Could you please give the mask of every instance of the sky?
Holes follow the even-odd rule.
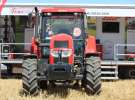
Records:
[[[7,0],[9,4],[10,3],[50,3],[55,4],[59,3],[74,4],[135,4],[135,0]]]

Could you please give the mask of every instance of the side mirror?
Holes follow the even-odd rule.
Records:
[[[36,14],[39,13],[38,8],[36,6],[34,9]]]

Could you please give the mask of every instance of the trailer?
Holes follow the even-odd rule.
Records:
[[[96,20],[95,26],[96,36],[98,43],[102,46],[99,52],[99,53],[101,57],[102,79],[110,79],[129,78],[135,78],[135,71],[134,64],[135,66],[134,59],[134,45],[135,41],[133,37],[134,37],[134,18],[135,14],[133,13],[135,10],[135,5],[133,4],[128,4],[124,1],[123,0],[124,4],[86,4],[88,3],[76,4],[76,2],[72,3],[74,4],[54,3],[40,3],[36,4],[40,11],[43,7],[76,7],[85,8],[88,16],[88,18],[93,16]],[[32,11],[34,6],[35,6],[35,3],[13,3],[9,2],[5,7],[2,12],[2,15],[9,15],[22,16],[22,15],[26,16]],[[34,29],[31,27],[25,29],[25,43],[20,43],[21,46],[23,44],[25,48],[24,52],[13,52],[8,54],[20,55],[22,56],[29,53],[31,37],[33,34]],[[13,64],[13,65],[17,64],[21,65],[22,64],[22,60],[21,58],[18,58],[14,59],[1,59],[1,64]],[[20,73],[22,68],[18,67],[16,67],[17,69],[13,69],[13,73],[14,72]],[[19,44],[15,43],[14,45],[19,45]],[[107,26],[111,26],[113,28],[111,28]],[[127,28],[127,23],[129,24]],[[5,44],[0,44],[0,45],[4,45]],[[21,70],[18,71],[18,68]],[[29,45],[26,44],[28,43]],[[14,44],[9,44],[12,45]]]

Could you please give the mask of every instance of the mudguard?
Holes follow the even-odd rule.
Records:
[[[97,54],[96,45],[96,38],[93,36],[88,36],[88,38],[86,40],[85,51],[85,55],[90,54]]]

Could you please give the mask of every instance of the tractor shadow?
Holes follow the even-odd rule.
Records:
[[[43,91],[46,91],[46,95],[49,96],[54,95],[52,96],[58,97],[65,98],[69,95],[70,91],[71,90],[67,87],[61,86],[49,86],[49,88],[48,86],[46,90]]]
[[[69,86],[60,86],[54,85],[56,86],[49,86],[51,85],[47,86],[47,87],[43,89],[39,89],[39,93],[32,95],[31,95],[24,93],[23,89],[20,89],[19,94],[21,97],[25,97],[30,96],[36,97],[39,96],[40,92],[42,96],[47,98],[51,96],[58,97],[64,99],[66,99],[70,94],[71,93],[73,92],[71,91],[76,91],[82,94],[86,93],[83,91],[85,91],[83,87],[82,89],[82,87],[77,85]]]
[[[32,96],[33,97],[37,97],[41,94],[43,97],[48,98],[50,96],[58,97],[61,98],[65,98],[69,95],[70,91],[70,89],[66,87],[61,86],[49,87],[51,86],[47,87],[47,89],[39,89],[39,93],[35,95],[26,94],[22,89],[19,91],[19,95],[22,97],[27,97]]]
[[[54,97],[67,98],[68,95],[69,97],[69,95],[72,91],[73,90],[78,91],[84,93],[82,87],[78,86],[52,86],[54,87],[49,86],[49,88],[48,86],[46,90],[42,90],[45,91],[46,91],[46,95],[49,96],[53,95]]]

